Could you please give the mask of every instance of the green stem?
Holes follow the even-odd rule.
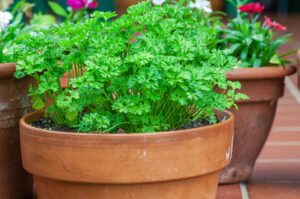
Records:
[[[128,124],[130,122],[123,122],[118,124],[117,124],[110,128],[103,131],[104,132],[110,132],[110,131],[118,126],[125,124]]]
[[[281,58],[291,55],[297,53],[300,49],[300,48],[299,48],[292,50],[278,56]]]

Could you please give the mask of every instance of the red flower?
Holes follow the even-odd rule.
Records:
[[[265,25],[274,29],[278,31],[286,31],[287,29],[287,27],[282,25],[275,21],[272,21],[269,17],[265,16],[264,19],[265,17],[265,23],[264,23]]]
[[[67,5],[71,7],[75,10],[78,10],[87,8],[94,9],[98,7],[98,2],[97,2],[93,0],[67,0]]]
[[[251,14],[257,13],[261,13],[264,9],[264,5],[263,7],[260,3],[256,2],[258,3],[252,3],[246,4],[242,6],[239,6],[238,8],[241,12],[245,12]]]
[[[89,2],[88,7],[91,9],[96,9],[99,5],[99,3],[95,1],[94,1],[90,3]]]

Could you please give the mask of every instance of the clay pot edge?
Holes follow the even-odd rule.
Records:
[[[167,131],[163,132],[143,133],[119,134],[86,133],[64,132],[56,131],[52,131],[31,126],[27,123],[36,119],[42,117],[43,113],[42,111],[38,111],[27,114],[20,119],[20,128],[28,129],[32,132],[32,136],[39,138],[39,133],[44,133],[41,137],[45,137],[45,134],[48,134],[50,136],[58,136],[67,138],[68,136],[70,139],[74,136],[77,138],[83,138],[92,140],[98,138],[109,139],[118,142],[123,142],[124,140],[133,141],[139,141],[147,139],[147,141],[163,139],[167,139],[170,140],[170,138],[180,138],[184,139],[188,136],[196,137],[199,133],[193,133],[197,130],[201,132],[206,131],[211,131],[215,128],[222,128],[223,126],[227,126],[234,121],[234,115],[228,111],[222,112],[229,117],[224,121],[220,122],[216,124],[196,128],[180,130]],[[38,133],[33,133],[35,132],[40,132]]]
[[[275,66],[255,68],[237,68],[232,71],[227,72],[227,79],[232,80],[250,80],[265,79],[269,79],[280,78],[291,75],[295,73],[296,73],[297,69],[295,66],[291,65],[287,66]]]
[[[0,63],[0,77],[9,77],[14,76],[14,74],[16,70],[16,63],[12,63],[14,62],[10,63]]]
[[[23,117],[20,122],[21,128],[20,134],[22,155],[24,168],[35,175],[48,178],[74,182],[102,183],[109,184],[128,184],[129,182],[126,176],[111,176],[107,174],[116,173],[111,171],[104,173],[99,173],[95,177],[95,171],[89,166],[85,164],[79,165],[79,170],[87,172],[84,179],[77,171],[75,176],[68,171],[67,173],[56,172],[60,165],[57,166],[50,164],[51,169],[46,169],[47,161],[60,163],[63,160],[68,161],[62,165],[66,168],[78,169],[77,167],[72,166],[73,162],[69,154],[67,158],[63,156],[69,153],[75,153],[77,157],[88,151],[89,156],[82,156],[84,162],[89,162],[89,158],[97,156],[100,162],[104,160],[100,159],[107,154],[115,153],[115,157],[108,156],[108,162],[120,162],[119,158],[131,159],[135,161],[135,167],[140,168],[147,168],[142,170],[134,169],[127,171],[133,173],[140,171],[139,177],[134,176],[130,181],[130,184],[134,183],[163,182],[191,178],[204,174],[216,172],[228,165],[231,159],[234,116],[230,113],[224,112],[230,116],[227,120],[214,125],[186,130],[175,131],[167,133],[165,132],[145,134],[121,134],[116,135],[106,134],[79,134],[63,132],[52,132],[38,128],[32,127],[25,123],[27,118],[31,116],[31,118],[42,116],[43,112],[36,112]],[[182,150],[191,155],[180,157],[190,163],[193,155],[198,161],[197,165],[203,164],[203,167],[196,166],[193,170],[188,169],[188,164],[182,164],[171,158],[173,162],[171,165],[177,165],[178,171],[190,171],[185,174],[178,172],[172,173],[171,179],[167,171],[164,176],[155,175],[150,178],[144,172],[153,169],[151,162],[145,164],[146,159],[136,159],[136,153],[140,154],[139,150],[146,150],[148,155],[147,158],[151,154],[159,149],[167,146],[171,147],[173,152],[177,150],[181,151],[186,144],[188,149]],[[212,152],[204,154],[202,158],[199,155],[202,150],[198,150],[203,144],[210,146],[204,150],[209,151],[216,150],[216,155],[211,158]],[[45,150],[51,150],[50,155],[43,158],[39,162],[31,161],[42,157]],[[131,156],[119,156],[119,147],[128,152],[124,154],[134,154]],[[160,157],[166,166],[171,162],[161,158],[168,152],[161,153]],[[153,171],[160,173],[161,169],[157,166]],[[59,160],[52,161],[51,158]],[[216,142],[221,145],[215,145]],[[76,150],[72,150],[75,146]]]

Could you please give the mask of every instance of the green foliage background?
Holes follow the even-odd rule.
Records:
[[[38,12],[41,11],[44,13],[51,13],[51,10],[49,6],[48,5],[48,0],[27,0],[28,2],[33,3],[36,5],[34,9],[34,12]],[[115,9],[115,5],[114,1],[110,0],[99,0],[99,6],[97,9],[97,10],[102,11],[114,11]],[[52,0],[58,3],[62,6],[66,8],[66,0]],[[17,1],[18,0],[15,0],[15,4]]]

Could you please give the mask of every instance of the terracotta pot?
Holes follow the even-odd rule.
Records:
[[[29,123],[42,117],[41,111],[24,116],[20,121],[21,137],[21,147],[23,163],[26,170],[33,174],[39,199],[126,199],[130,198],[143,199],[215,199],[220,172],[229,162],[231,157],[234,120],[232,114],[226,114],[230,116],[226,121],[210,126],[192,129],[169,132],[142,134],[86,134],[48,131],[30,126]],[[225,113],[220,115],[225,116]]]
[[[228,72],[228,79],[235,81],[241,81],[242,87],[241,92],[246,94],[251,98],[247,100],[238,102],[239,110],[231,110],[235,116],[235,135],[232,161],[230,165],[224,169],[221,175],[221,183],[233,183],[245,181],[248,181],[251,176],[252,170],[256,160],[264,145],[271,129],[276,111],[278,99],[283,96],[284,90],[284,81],[285,77],[296,72],[294,67],[288,66],[290,67],[266,67],[258,68],[236,69],[232,72]]]
[[[61,78],[60,79],[60,83],[62,88],[67,88],[67,87],[69,80],[69,74],[68,73],[64,73],[66,74]]]
[[[116,4],[117,12],[119,15],[124,14],[127,10],[129,6],[136,4],[142,1],[143,0],[116,0]],[[222,10],[224,6],[224,0],[212,0],[211,2],[213,10]]]
[[[32,180],[30,175],[22,168],[21,158],[19,136],[19,120],[23,115],[31,110],[30,100],[27,96],[28,87],[30,82],[29,79],[16,80],[14,77],[15,68],[15,64],[11,63],[6,64],[0,64],[0,199],[25,199],[31,197],[32,187]]]
[[[117,12],[119,15],[124,14],[127,10],[128,7],[135,4],[139,3],[142,0],[116,0],[116,6]]]
[[[211,2],[213,10],[222,10],[224,7],[224,2],[226,1],[222,0],[211,0]]]

